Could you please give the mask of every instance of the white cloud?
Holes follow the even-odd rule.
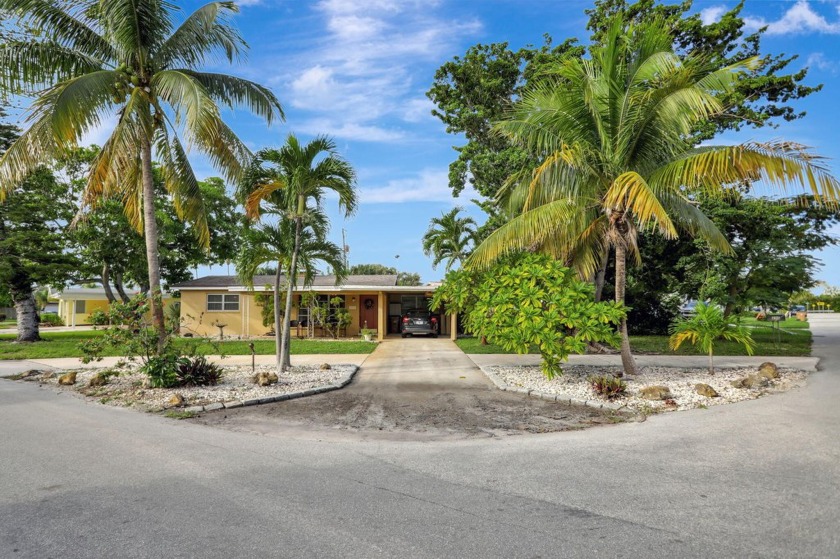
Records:
[[[789,8],[778,21],[768,22],[763,18],[745,17],[745,28],[752,30],[767,26],[767,35],[781,35],[813,32],[829,34],[840,34],[840,21],[830,22],[824,17],[813,10],[807,0],[798,0],[793,6]]]
[[[806,62],[806,66],[835,74],[840,70],[840,64],[839,62],[828,59],[823,52],[816,52],[809,55]]]
[[[466,188],[457,199],[453,197],[448,182],[448,170],[425,169],[416,177],[389,180],[385,186],[377,187],[360,187],[359,196],[361,204],[419,202],[445,202],[462,205],[472,199],[480,197],[471,187]]]
[[[318,135],[323,134],[335,138],[369,142],[391,142],[403,139],[404,133],[398,130],[393,130],[378,126],[353,122],[339,121],[323,118],[318,118],[301,122],[294,127],[305,134]]]
[[[425,66],[436,66],[449,57],[453,49],[464,36],[472,35],[482,27],[477,21],[458,21],[435,16],[436,3],[424,0],[323,0],[315,6],[315,14],[323,21],[323,28],[313,27],[312,32],[318,34],[317,47],[306,51],[294,60],[286,60],[283,69],[274,69],[275,77],[268,82],[287,90],[288,102],[296,108],[312,114],[304,125],[309,129],[313,124],[328,123],[333,131],[329,133],[346,138],[374,141],[392,141],[408,137],[406,131],[397,129],[400,123],[419,123],[431,111],[431,103],[424,99],[417,99],[417,88],[429,85],[416,83],[419,67],[425,76],[430,71]]]
[[[403,107],[402,119],[407,122],[415,123],[432,118],[431,112],[435,107],[434,103],[429,99],[425,97],[420,98],[410,99],[404,102]]]
[[[711,6],[700,11],[700,19],[704,25],[709,25],[713,23],[717,23],[720,19],[725,12],[726,14],[727,8],[724,6]]]
[[[236,4],[242,7],[247,7],[257,5],[262,3],[262,0],[236,0]]]

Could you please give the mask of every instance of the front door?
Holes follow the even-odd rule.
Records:
[[[359,324],[360,328],[377,329],[378,327],[378,295],[362,295],[360,298],[360,319]]]

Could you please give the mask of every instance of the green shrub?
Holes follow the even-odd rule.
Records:
[[[53,326],[62,326],[63,322],[57,313],[42,313],[40,316],[40,323],[44,325]]]
[[[615,377],[611,375],[598,375],[596,376],[590,376],[588,380],[594,391],[598,394],[608,399],[613,399],[622,396],[626,391],[626,383],[620,378]]]
[[[152,388],[169,388],[178,386],[180,382],[179,375],[180,366],[188,360],[180,358],[173,354],[163,354],[159,356],[152,356],[142,365],[140,370],[149,377]]]
[[[601,342],[617,346],[619,338],[616,328],[626,313],[624,306],[613,302],[594,302],[594,286],[579,280],[576,273],[550,257],[544,255],[525,253],[504,258],[485,272],[459,270],[448,273],[442,285],[435,292],[429,308],[437,310],[444,304],[447,313],[457,312],[464,316],[464,327],[467,332],[483,337],[506,350],[524,354],[536,348],[542,356],[542,371],[548,379],[562,373],[561,364],[571,353],[584,353],[589,342]]]
[[[110,321],[109,314],[101,309],[97,309],[89,314],[89,320],[91,324],[97,326],[101,326],[108,325]]]
[[[216,386],[223,376],[223,369],[215,364],[208,362],[204,356],[200,356],[192,359],[181,358],[177,374],[179,386]]]

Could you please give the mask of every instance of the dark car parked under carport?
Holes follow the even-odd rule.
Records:
[[[436,338],[438,334],[438,326],[439,322],[437,317],[432,315],[429,311],[417,310],[409,310],[403,315],[401,323],[401,335],[404,339],[409,335],[429,335]]]

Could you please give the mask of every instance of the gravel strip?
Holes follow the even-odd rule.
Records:
[[[358,368],[351,364],[339,364],[323,370],[318,366],[294,366],[280,377],[277,383],[267,386],[259,386],[252,381],[255,373],[276,373],[276,366],[256,366],[255,372],[250,366],[225,366],[221,382],[215,386],[164,388],[148,388],[148,378],[135,367],[130,365],[119,370],[119,374],[111,377],[106,385],[99,387],[89,387],[88,382],[98,373],[117,369],[78,369],[75,386],[58,386],[58,378],[71,370],[49,372],[25,379],[61,389],[74,391],[107,404],[138,408],[145,411],[161,411],[167,409],[177,409],[190,412],[207,411],[283,400],[304,395],[308,395],[342,387],[348,383]],[[169,401],[177,394],[183,398],[183,404],[173,406]]]
[[[623,371],[618,367],[605,367],[572,365],[563,367],[564,374],[548,381],[538,366],[488,366],[482,368],[497,387],[511,391],[543,395],[554,395],[559,400],[570,399],[572,403],[605,404],[612,408],[621,408],[647,413],[692,409],[755,399],[770,393],[782,392],[804,385],[807,375],[806,371],[779,368],[780,377],[769,382],[768,386],[756,389],[734,388],[732,382],[757,372],[757,368],[739,368],[717,369],[715,375],[710,375],[707,369],[691,369],[660,367],[643,367],[639,375],[632,379],[624,379],[628,385],[625,396],[608,401],[594,392],[587,379],[594,375],[619,375]],[[668,386],[672,395],[671,402],[644,399],[640,395],[640,389],[654,385]],[[699,383],[711,385],[720,396],[706,397],[696,393],[694,386]]]

